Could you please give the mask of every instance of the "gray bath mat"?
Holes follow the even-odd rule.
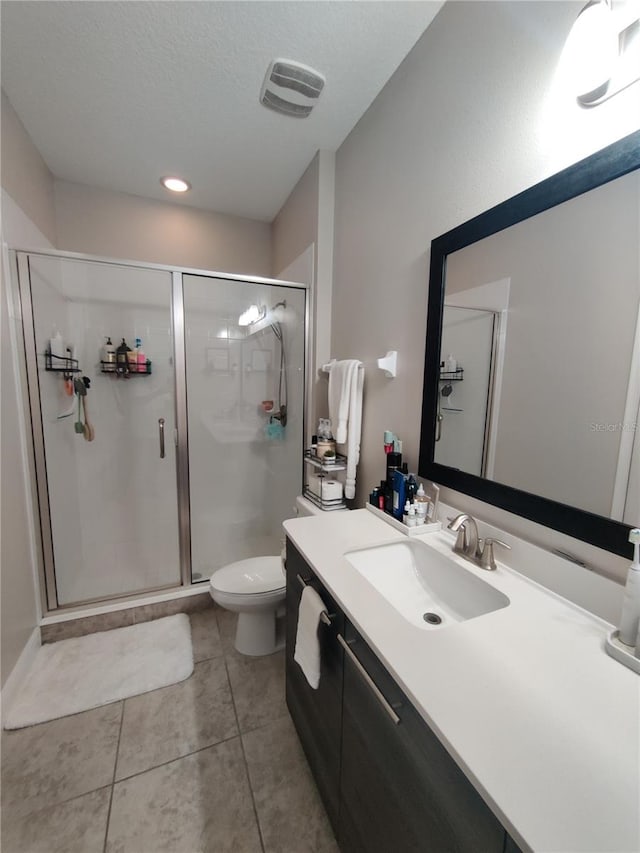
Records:
[[[44,645],[38,650],[35,660],[5,718],[4,728],[16,729],[77,713],[176,683],[189,677],[194,669],[189,617],[184,613],[157,620]]]

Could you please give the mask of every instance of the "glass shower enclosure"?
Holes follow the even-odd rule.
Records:
[[[289,516],[301,487],[305,400],[306,291],[303,285],[270,280],[106,261],[52,253],[17,253],[41,534],[43,597],[46,610],[176,589],[206,580],[221,565],[253,556],[281,553],[282,521]]]

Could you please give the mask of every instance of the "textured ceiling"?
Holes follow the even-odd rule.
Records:
[[[318,149],[336,150],[436,14],[442,2],[387,0],[264,2],[193,2],[189,0],[128,2],[4,1],[0,6],[2,29],[2,86],[53,174],[58,178],[164,200],[169,198],[158,182],[162,175],[177,174],[191,181],[193,188],[183,204],[271,221]],[[321,99],[309,119],[292,119],[272,112],[257,102],[267,64],[276,57],[298,60],[321,71],[328,79]]]

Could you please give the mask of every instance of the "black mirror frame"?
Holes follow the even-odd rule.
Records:
[[[446,259],[448,255],[524,220],[640,168],[640,130],[628,136],[483,213],[433,240],[431,247],[427,326],[419,466],[420,475],[443,485],[611,552],[631,558],[632,548],[628,541],[629,526],[601,516],[434,462],[438,383],[445,281]]]

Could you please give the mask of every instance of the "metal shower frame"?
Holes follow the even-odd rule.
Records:
[[[309,400],[308,366],[311,350],[310,285],[306,283],[169,265],[148,263],[77,253],[49,250],[11,249],[10,254],[12,273],[16,280],[26,368],[26,386],[23,391],[27,407],[27,424],[31,423],[31,487],[38,551],[38,575],[43,616],[76,611],[93,605],[122,600],[133,600],[159,592],[177,592],[200,585],[191,579],[191,527],[189,475],[186,355],[183,275],[195,275],[222,280],[303,290],[305,294],[302,444],[306,434]],[[43,257],[166,272],[171,274],[171,326],[173,334],[176,472],[180,568],[180,584],[149,588],[65,605],[58,604],[41,405],[29,262],[31,256]],[[300,447],[301,472],[304,447]]]

